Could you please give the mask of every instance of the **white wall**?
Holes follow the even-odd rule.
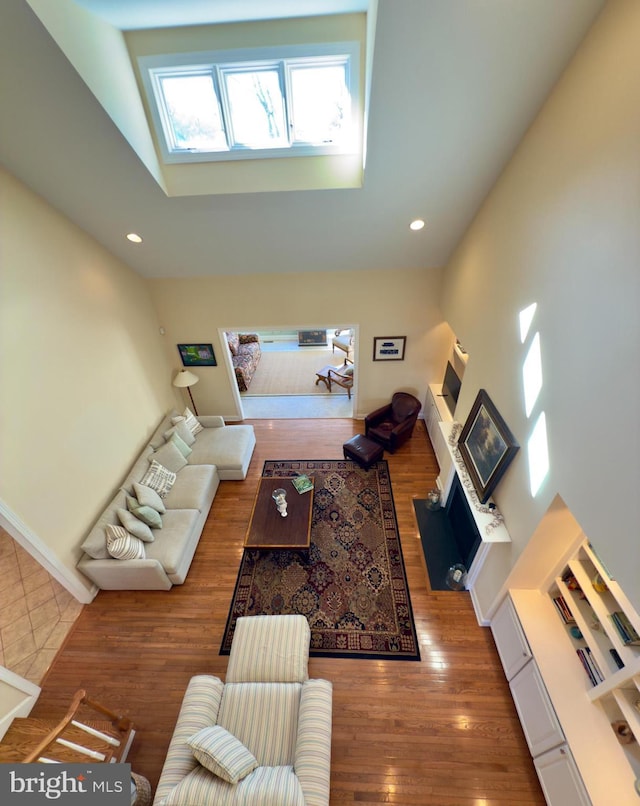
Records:
[[[157,319],[143,281],[84,233],[9,174],[0,170],[0,198],[2,227],[0,317],[0,498],[24,526],[44,543],[73,576],[88,586],[88,580],[74,570],[81,552],[78,547],[102,506],[109,500],[142,445],[167,410],[174,405],[170,368],[163,354]]]
[[[514,544],[488,564],[478,582],[477,594],[485,611],[556,494],[562,498],[638,608],[640,604],[640,545],[638,541],[640,466],[640,371],[637,364],[640,341],[640,47],[640,4],[635,0],[610,0],[481,209],[446,270],[442,298],[444,314],[470,355],[457,414],[463,420],[480,388],[485,388],[523,447],[495,493]],[[524,352],[518,336],[518,312],[534,301],[538,306],[534,324],[541,337],[544,385],[534,413],[528,421],[523,410],[521,369]],[[547,414],[551,471],[535,499],[529,492],[526,444],[534,418],[543,409]]]
[[[316,273],[294,276],[287,274],[228,276],[187,279],[155,279],[148,282],[161,325],[166,329],[165,346],[167,358],[176,370],[181,367],[176,345],[189,342],[213,344],[218,366],[193,368],[200,381],[192,390],[199,414],[220,414],[228,418],[237,418],[238,412],[233,392],[235,381],[224,361],[225,351],[218,338],[218,328],[238,331],[326,327],[355,324],[359,327],[355,358],[358,380],[356,415],[362,416],[388,400],[394,391],[401,390],[415,394],[423,403],[428,384],[441,381],[452,336],[436,302],[440,286],[440,271],[423,269],[396,271],[390,271]],[[407,336],[405,361],[373,362],[373,340],[375,336],[403,336]]]

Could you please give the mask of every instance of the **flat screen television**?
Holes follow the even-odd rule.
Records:
[[[461,385],[461,381],[450,362],[448,361],[442,386],[442,395],[452,416],[454,415],[455,408],[459,395]]]

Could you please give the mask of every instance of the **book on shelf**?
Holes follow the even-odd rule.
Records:
[[[625,614],[621,611],[616,611],[614,615],[614,622],[617,627],[620,634],[625,645],[640,645],[640,637],[635,629]]]
[[[608,615],[612,623],[616,629],[620,638],[624,645],[640,645],[640,636],[631,623],[626,615],[623,611],[615,611]]]
[[[624,663],[620,657],[617,651],[612,647],[609,651],[618,669],[624,668]]]
[[[615,581],[615,577],[611,573],[608,568],[603,561],[591,542],[588,543],[589,548],[600,564],[603,570],[610,580]]]
[[[589,678],[594,686],[604,681],[604,677],[599,667],[593,657],[589,646],[575,650]]]
[[[585,647],[585,650],[590,667],[594,670],[595,675],[599,682],[603,682],[605,678],[604,677],[589,647]]]
[[[305,474],[301,474],[291,480],[294,487],[298,493],[302,494],[309,491],[313,489],[313,480]]]
[[[567,605],[566,602],[562,596],[558,596],[553,598],[553,602],[560,616],[565,624],[575,624],[575,619],[572,614]]]
[[[598,685],[594,674],[588,663],[585,655],[584,650],[578,649],[577,648],[576,652],[589,679],[592,685]]]
[[[629,635],[620,621],[618,617],[616,612],[615,612],[608,615],[608,617],[615,629],[623,644],[626,644],[630,639]]]

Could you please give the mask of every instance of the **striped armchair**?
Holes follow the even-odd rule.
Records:
[[[332,685],[326,680],[308,680],[307,667],[310,633],[307,621],[303,616],[256,616],[238,619],[231,650],[225,684],[216,677],[201,675],[192,678],[185,695],[154,799],[154,806],[232,806],[236,804],[291,806],[329,806],[332,702]]]

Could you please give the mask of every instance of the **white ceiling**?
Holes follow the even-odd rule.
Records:
[[[146,277],[438,267],[444,264],[602,6],[604,0],[392,0],[379,0],[365,178],[362,189],[180,197],[167,198],[24,0],[4,0],[0,6],[0,158],[7,168],[139,273]],[[312,8],[322,0],[256,0],[219,2],[192,0],[75,0],[98,14],[109,8],[120,27],[152,22],[137,12],[153,10],[153,24],[201,21],[202,8],[224,15],[231,8],[245,7],[250,17],[270,6],[284,14]],[[136,248],[123,238],[130,230],[142,234],[145,242]],[[408,223],[417,216],[428,221],[421,233],[409,232]],[[330,5],[352,10],[353,4],[332,0]],[[166,16],[171,9],[180,11],[179,20]]]
[[[244,21],[358,12],[367,10],[369,0],[73,0],[76,4],[82,6],[122,30]]]

